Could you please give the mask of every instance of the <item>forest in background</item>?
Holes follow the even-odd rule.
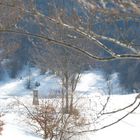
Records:
[[[119,73],[119,77],[121,85],[127,89],[129,93],[134,90],[139,91],[140,85],[140,80],[139,76],[140,68],[140,64],[139,60],[132,60],[128,59],[120,60],[113,60],[105,62],[94,61],[89,58],[85,55],[77,53],[73,50],[61,47],[61,45],[49,43],[40,39],[29,36],[25,36],[17,34],[14,35],[10,33],[1,33],[0,36],[1,59],[0,68],[0,78],[2,81],[5,71],[9,74],[11,78],[16,78],[25,65],[28,65],[38,67],[44,71],[50,70],[58,72],[60,67],[71,69],[71,72],[82,72],[91,68],[91,67],[97,69],[105,71],[105,75],[109,75],[115,72]],[[102,11],[98,13],[95,11],[90,11],[85,8],[87,6],[81,6],[81,2],[80,4],[79,1],[69,0],[53,0],[55,1],[47,0],[48,1],[34,0],[35,5],[30,5],[30,1],[22,1],[25,5],[27,11],[31,11],[34,7],[44,15],[54,17],[59,15],[66,23],[74,25],[76,27],[80,26],[88,30],[90,30],[98,34],[114,38],[116,38],[124,43],[132,45],[134,44],[135,49],[139,49],[140,33],[140,29],[139,16],[136,15],[129,19],[122,16],[118,16],[113,13],[112,17],[108,14],[102,14]],[[49,35],[54,39],[61,40],[68,43],[72,43],[72,45],[76,45],[80,48],[86,48],[86,51],[91,52],[96,55],[107,57],[111,55],[105,51],[101,48],[97,47],[97,43],[93,42],[88,38],[83,38],[81,34],[68,30],[61,26],[55,24],[50,21],[44,19],[31,14],[27,12],[26,14],[21,13],[21,18],[17,19],[19,10],[15,15],[15,20],[13,24],[11,24],[11,18],[7,16],[7,26],[4,21],[1,24],[1,27],[4,23],[6,28],[12,27],[13,29],[17,28],[33,34],[37,34],[39,33]],[[99,39],[100,42],[106,45],[109,49],[113,50],[116,54],[120,54],[127,53],[129,54],[130,50],[126,48],[122,49],[119,45],[109,41],[105,40]],[[116,6],[113,2],[109,1],[106,4],[106,8],[110,9]],[[104,8],[101,2],[95,0],[94,2],[100,7]],[[70,64],[66,67],[66,60]],[[3,53],[4,46],[6,51],[4,51],[8,53]],[[54,55],[59,62],[54,59]],[[65,62],[61,61],[65,58]],[[123,10],[121,9],[122,14],[123,16]],[[60,14],[56,15],[57,11]],[[48,46],[53,46],[53,50],[51,47]],[[7,12],[4,14],[8,14],[8,10]],[[118,20],[115,20],[117,16]],[[13,16],[12,23],[14,19]]]

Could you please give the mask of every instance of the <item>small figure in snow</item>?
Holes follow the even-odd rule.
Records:
[[[35,87],[39,87],[40,85],[40,83],[36,81],[35,83]]]

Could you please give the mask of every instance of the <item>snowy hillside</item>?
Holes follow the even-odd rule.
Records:
[[[23,73],[19,76],[23,78],[21,78],[14,80],[9,80],[8,82],[2,83],[0,85],[1,96],[0,97],[0,110],[2,111],[4,115],[2,118],[5,124],[4,126],[4,130],[2,131],[2,135],[0,136],[0,140],[8,140],[12,139],[17,140],[42,140],[42,138],[37,136],[31,132],[23,121],[23,115],[22,108],[21,108],[17,105],[16,104],[16,99],[22,100],[24,102],[28,102],[31,106],[32,102],[32,90],[27,90],[25,87],[28,77],[25,77],[26,73]],[[137,109],[137,111],[126,118],[119,123],[108,128],[102,130],[96,133],[88,133],[85,135],[78,138],[80,140],[101,140],[105,139],[112,140],[123,140],[125,139],[130,140],[134,139],[135,140],[139,140],[140,120],[139,122],[140,114],[140,109]],[[80,92],[82,97],[81,104],[82,102],[88,106],[91,106],[95,107],[95,104],[93,102],[97,96],[107,96],[99,94],[104,92],[103,91],[102,89],[105,89],[106,82],[101,74],[102,73],[92,72],[87,72],[82,75],[82,76],[81,80],[78,85],[76,91],[77,89],[77,94]],[[39,92],[39,96],[43,96],[48,94],[53,90],[58,90],[61,85],[61,84],[59,80],[56,76],[50,75],[47,73],[44,75],[39,75],[39,71],[33,70],[33,73],[31,77],[33,86],[37,80],[40,84],[39,88],[38,86],[37,88]],[[135,98],[137,94],[134,94],[130,95],[113,95],[111,98],[109,108],[113,108],[122,107],[127,105],[131,103]],[[118,89],[118,84],[117,86],[114,82],[114,89]],[[109,122],[115,118],[111,117],[113,118],[109,118]],[[34,85],[33,88],[35,88]],[[118,117],[120,116],[115,116]]]

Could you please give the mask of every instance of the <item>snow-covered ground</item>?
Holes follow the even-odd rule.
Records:
[[[26,73],[22,73],[19,77],[23,77],[22,78],[18,78],[15,80],[9,80],[0,84],[0,110],[5,114],[2,118],[5,124],[3,129],[2,134],[0,137],[0,140],[11,140],[9,139],[18,140],[42,140],[42,138],[36,136],[28,131],[28,129],[22,122],[23,120],[21,119],[22,113],[20,115],[20,111],[18,107],[14,105],[16,104],[15,99],[17,98],[21,100],[27,101],[31,103],[32,101],[32,90],[28,90],[25,88],[27,80],[28,80],[28,76],[26,76]],[[140,120],[140,109],[138,108],[135,112],[117,124],[102,130],[95,133],[90,133],[85,135],[81,137],[79,137],[79,140],[101,140],[105,139],[110,140],[125,140],[123,139],[130,140],[139,140]],[[101,93],[107,92],[105,90],[106,86],[106,82],[100,72],[87,72],[82,75],[82,76],[81,80],[78,85],[76,91],[77,89],[77,93],[82,93],[82,97],[85,103],[86,103],[91,106],[95,105],[92,101],[96,97],[101,96],[100,92]],[[42,96],[49,94],[52,90],[58,90],[61,85],[60,81],[59,80],[56,76],[50,75],[48,73],[45,75],[39,75],[39,71],[37,71],[33,70],[33,74],[31,75],[31,79],[33,86],[35,89],[34,85],[36,81],[40,83],[40,86],[38,87],[39,95]],[[137,94],[134,94],[130,95],[113,95],[111,98],[110,104],[109,108],[119,108],[127,105],[131,103],[135,98]],[[119,91],[118,88],[119,85],[115,83],[115,79],[113,85],[115,91]],[[109,118],[109,121],[113,120],[115,118]],[[113,78],[116,76],[114,74]],[[120,116],[115,116],[116,118]]]

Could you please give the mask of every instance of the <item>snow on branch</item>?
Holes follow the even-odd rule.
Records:
[[[65,22],[61,19],[60,14],[58,14],[57,18],[53,18],[53,17],[46,16],[36,9],[35,8],[32,10],[25,9],[25,7],[18,7],[14,5],[9,5],[7,4],[3,6],[12,7],[14,7],[21,10],[26,13],[33,15],[38,18],[39,17],[44,18],[44,20],[49,20],[54,23],[58,25],[60,25],[67,29],[80,34],[86,38],[92,41],[98,45],[96,46],[101,48],[111,55],[111,57],[105,58],[100,57],[93,55],[90,53],[84,50],[71,45],[72,44],[66,43],[66,42],[53,39],[50,38],[44,35],[33,35],[32,33],[28,33],[22,32],[16,31],[16,33],[19,32],[18,33],[30,36],[33,36],[39,38],[44,39],[63,46],[64,47],[66,47],[74,49],[83,53],[89,57],[92,58],[97,59],[95,60],[105,61],[117,59],[123,59],[127,58],[134,59],[139,59],[139,51],[135,49],[132,45],[124,43],[117,39],[106,36],[101,35],[94,32],[95,31],[90,30],[90,32],[84,28],[80,26],[77,28],[76,26],[69,24]],[[133,54],[117,54],[111,49],[109,49],[106,45],[101,42],[101,40],[105,40],[113,43],[120,46],[120,47],[129,49],[132,53]],[[1,29],[1,32],[9,32],[14,33],[14,31],[10,30],[8,31]],[[91,3],[89,2],[88,1],[89,5],[95,5],[96,7],[96,3],[95,2]],[[79,0],[79,2],[85,2],[85,0]],[[136,6],[133,2],[129,3],[134,6],[134,5]],[[38,21],[40,26],[42,26],[42,22],[41,24],[40,21]],[[3,5],[3,3],[0,3],[0,5]],[[103,0],[102,3],[104,2]]]
[[[10,33],[19,34],[25,36],[30,36],[36,38],[42,39],[43,40],[47,40],[48,42],[52,42],[52,43],[61,45],[63,47],[72,49],[85,55],[89,57],[90,58],[100,61],[107,61],[117,59],[140,59],[140,55],[134,54],[124,54],[120,55],[122,54],[119,55],[119,54],[108,57],[100,57],[93,54],[85,50],[72,45],[63,41],[58,40],[49,38],[48,36],[44,35],[40,35],[27,32],[14,30],[6,29],[0,29],[0,32],[3,33]]]

